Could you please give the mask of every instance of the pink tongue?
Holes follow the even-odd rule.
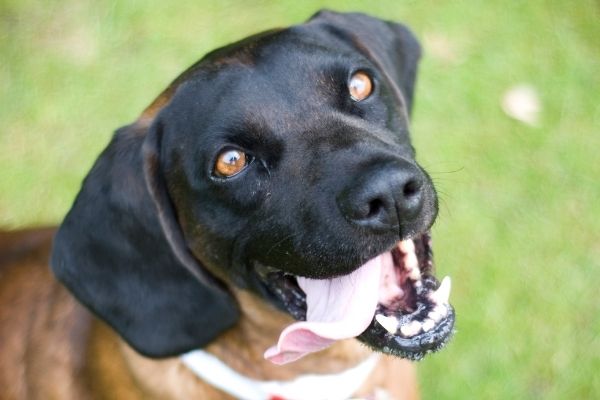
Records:
[[[270,348],[265,352],[264,357],[276,364],[285,364],[296,360],[309,353],[321,350],[338,340],[356,337],[366,330],[373,319],[378,301],[380,281],[385,257],[386,253],[372,259],[352,273],[338,278],[320,280],[298,277],[298,284],[306,294],[307,312],[306,321],[297,322],[284,329],[279,338],[277,345]]]

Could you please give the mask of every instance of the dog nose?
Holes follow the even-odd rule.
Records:
[[[344,190],[338,198],[338,205],[345,218],[353,223],[372,230],[382,230],[397,229],[401,226],[414,221],[418,216],[423,207],[424,199],[423,191],[425,179],[423,172],[411,164],[400,168],[391,168],[379,169],[369,174],[364,175]]]

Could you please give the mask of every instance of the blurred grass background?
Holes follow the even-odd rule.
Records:
[[[600,399],[600,125],[600,4],[595,0],[506,2],[450,1],[197,1],[0,0],[0,226],[8,228],[59,223],[68,209],[82,179],[116,127],[132,121],[175,76],[209,50],[258,31],[301,22],[321,7],[364,12],[409,24],[424,45],[412,130],[421,163],[430,171],[442,196],[441,212],[434,233],[439,274],[453,276],[452,300],[458,314],[456,337],[446,349],[418,364],[424,399]],[[503,94],[512,84],[529,83],[539,92],[542,108],[540,123],[534,128],[508,118],[499,106]]]

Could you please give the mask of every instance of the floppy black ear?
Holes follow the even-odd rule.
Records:
[[[310,25],[314,25],[336,39],[360,52],[377,66],[398,92],[396,94],[400,101],[404,103],[409,114],[412,110],[413,96],[417,72],[417,68],[421,53],[421,48],[416,38],[408,28],[401,24],[382,20],[358,13],[338,13],[322,9],[309,20]]]
[[[51,262],[52,269],[59,280],[84,304],[113,327],[136,351],[151,357],[162,357],[176,355],[205,345],[237,321],[239,313],[237,305],[232,297],[222,285],[204,271],[188,250],[164,184],[158,155],[161,141],[160,127],[154,125],[147,130],[132,125],[118,130],[109,145],[100,156],[85,180],[75,202],[56,235]]]

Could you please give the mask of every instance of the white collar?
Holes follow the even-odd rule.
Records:
[[[184,354],[180,357],[183,363],[201,379],[224,392],[238,399],[247,400],[346,400],[359,389],[369,376],[376,365],[379,358],[378,354],[373,354],[356,366],[336,374],[319,375],[315,374],[303,375],[289,381],[261,381],[252,379],[242,375],[211,354],[202,350],[195,350]]]

